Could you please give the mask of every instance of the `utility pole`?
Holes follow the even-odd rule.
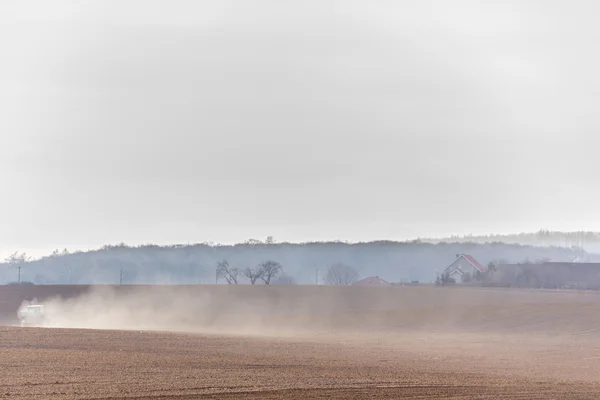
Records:
[[[121,269],[120,272],[120,285],[122,285],[123,279],[123,269]]]
[[[319,275],[319,270],[317,267],[316,272],[316,279],[315,284],[318,285]]]
[[[21,282],[21,270],[22,266],[20,265],[18,265],[18,284],[22,283]]]

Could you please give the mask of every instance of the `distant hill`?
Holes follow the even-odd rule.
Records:
[[[471,254],[483,264],[496,260],[508,262],[534,261],[538,260],[571,261],[578,258],[598,261],[600,257],[577,248],[553,247],[537,247],[517,244],[495,243],[424,243],[420,241],[404,242],[383,241],[351,244],[338,242],[295,243],[265,243],[254,241],[235,245],[213,245],[205,244],[166,246],[151,245],[132,247],[125,245],[106,246],[99,250],[84,252],[55,252],[50,256],[28,262],[21,270],[21,280],[40,284],[114,284],[120,282],[122,270],[123,284],[215,283],[216,262],[226,259],[231,266],[243,269],[267,260],[275,260],[283,265],[285,273],[301,284],[314,284],[318,273],[320,283],[329,266],[335,263],[345,263],[355,268],[361,277],[377,275],[391,282],[409,281],[434,282],[437,272],[449,265],[458,253]],[[15,282],[18,271],[6,264],[0,264],[0,284]]]
[[[568,232],[541,230],[534,233],[501,234],[456,236],[437,238],[421,238],[421,242],[434,243],[448,242],[457,243],[477,243],[481,244],[499,242],[510,244],[516,244],[536,246],[578,247],[592,253],[600,253],[600,232],[582,231]]]

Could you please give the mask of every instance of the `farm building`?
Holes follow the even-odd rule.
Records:
[[[470,281],[477,273],[484,273],[488,270],[472,256],[467,254],[457,254],[454,262],[444,269],[443,274],[447,277],[452,279],[458,283]]]
[[[390,286],[391,284],[385,280],[377,276],[373,277],[368,277],[361,280],[355,283],[354,285],[361,286]]]

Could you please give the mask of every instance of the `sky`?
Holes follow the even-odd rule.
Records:
[[[0,3],[0,88],[0,256],[22,250],[34,255],[47,254],[55,248],[88,249],[111,243],[191,243],[207,241],[229,243],[270,236],[284,241],[405,239],[456,234],[508,233],[540,230],[600,230],[599,144],[600,56],[596,50],[600,32],[596,19],[600,6],[596,1],[487,1],[473,0],[439,1],[227,0],[180,1],[130,0],[28,2],[7,0]]]

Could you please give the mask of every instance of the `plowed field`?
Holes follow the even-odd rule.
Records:
[[[107,326],[102,329],[0,327],[0,399],[199,399],[214,398],[269,399],[356,399],[360,398],[415,399],[600,399],[600,296],[566,293],[414,288],[397,288],[393,293],[372,288],[363,308],[355,301],[354,312],[338,304],[316,318],[303,317],[303,313],[311,314],[307,306],[257,311],[253,316],[261,322],[249,325],[250,318],[241,319],[239,331],[234,328],[235,317],[220,325],[211,317],[211,330],[199,323],[195,328],[188,318],[171,333],[167,326],[139,329],[134,326]],[[107,316],[93,321],[95,328],[110,321]],[[131,304],[112,298],[110,306]],[[389,305],[387,296],[398,300]],[[124,315],[120,314],[116,320],[122,323]]]

